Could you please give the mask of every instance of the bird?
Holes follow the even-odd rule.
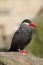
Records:
[[[19,29],[15,32],[13,37],[12,40],[10,48],[8,51],[12,51],[13,53],[13,51],[17,52],[20,51],[21,53],[24,52],[19,50],[22,50],[29,44],[32,39],[34,31],[33,32],[33,28],[36,28],[36,25],[35,24],[30,21],[32,20],[26,19],[25,20],[24,19],[20,25]],[[25,50],[24,51],[25,53]]]

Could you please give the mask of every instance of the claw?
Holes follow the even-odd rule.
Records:
[[[19,53],[24,55],[28,53],[26,50],[22,50],[18,49],[18,51]]]

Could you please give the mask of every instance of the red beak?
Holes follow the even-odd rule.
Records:
[[[34,27],[32,28],[37,28],[37,26],[33,23],[31,23],[28,25]]]

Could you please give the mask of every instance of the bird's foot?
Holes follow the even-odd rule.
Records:
[[[24,55],[28,53],[26,50],[22,50],[18,49],[19,54],[23,54]]]

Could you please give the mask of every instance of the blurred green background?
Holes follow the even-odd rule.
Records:
[[[36,56],[41,57],[43,58],[43,8],[42,8],[37,15],[33,21],[36,23],[37,27],[37,30],[36,28],[34,36],[31,42],[26,48],[26,50],[27,50]]]

